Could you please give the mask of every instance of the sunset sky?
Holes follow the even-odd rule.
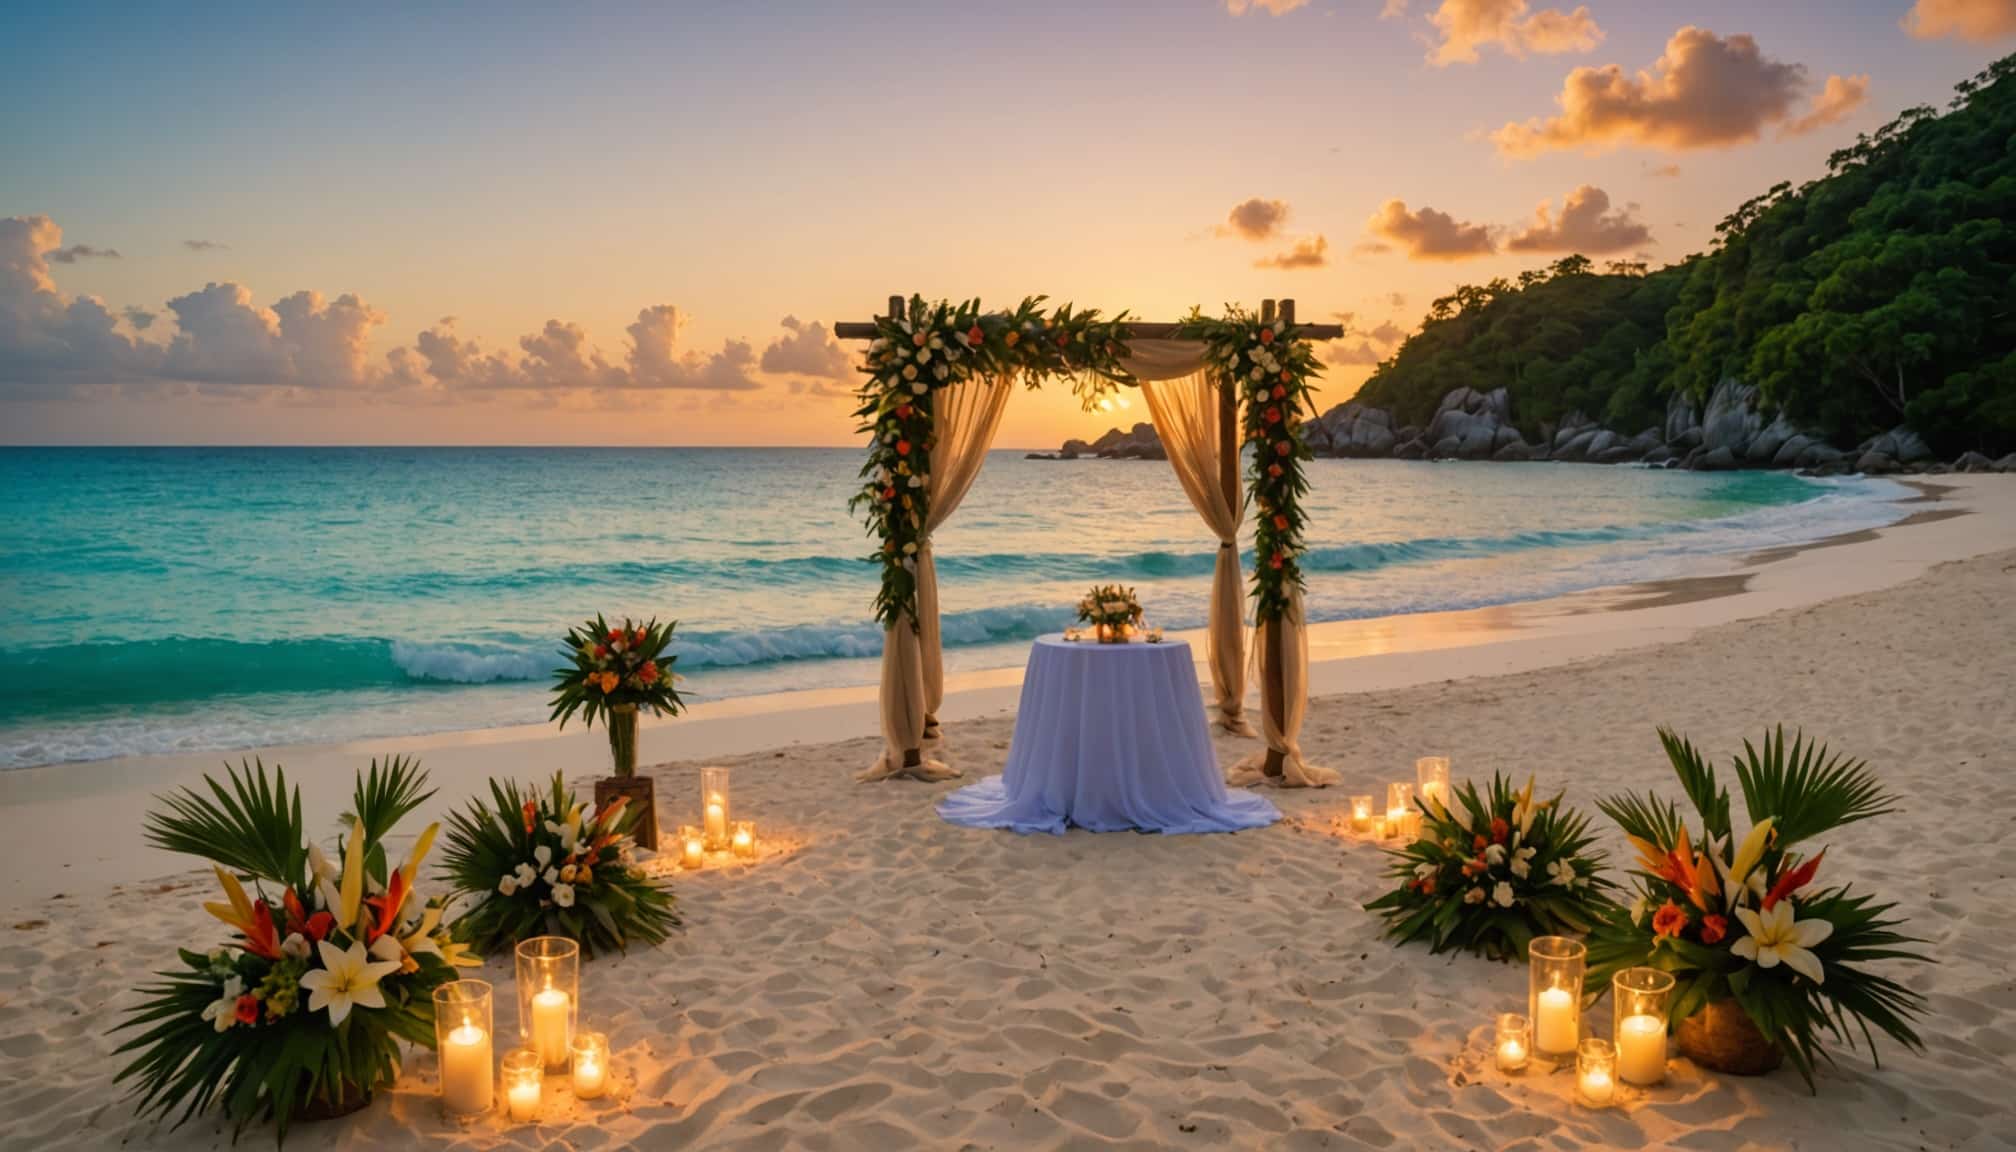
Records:
[[[668,5],[293,6],[44,3],[12,7],[0,59],[0,434],[7,443],[402,443],[851,444],[852,356],[827,335],[834,320],[867,318],[895,291],[1011,304],[1031,292],[1153,319],[1291,295],[1309,320],[1349,312],[1355,335],[1333,348],[1325,401],[1345,398],[1439,293],[1579,252],[1665,264],[1708,245],[1717,219],[1773,183],[1821,175],[1826,155],[1913,104],[1945,104],[1953,84],[2016,46],[2016,0],[1591,1],[1581,6],[1534,0],[1205,0],[994,4],[721,2]],[[1061,390],[1016,397],[999,443],[1043,447],[1105,428]]]

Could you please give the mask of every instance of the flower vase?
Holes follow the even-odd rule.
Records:
[[[1103,644],[1127,643],[1130,637],[1132,630],[1130,626],[1125,624],[1112,625],[1100,623],[1097,627],[1097,640]]]
[[[1761,1031],[1732,997],[1708,1003],[1681,1022],[1675,1030],[1674,1039],[1679,1053],[1701,1067],[1731,1075],[1760,1075],[1776,1069],[1782,1063],[1782,1052]]]
[[[372,1100],[373,1093],[350,1081],[341,1081],[330,1087],[326,1096],[311,1093],[304,1080],[300,1093],[295,1099],[291,1112],[290,1121],[306,1123],[333,1119],[353,1113],[366,1107]]]
[[[651,778],[636,775],[637,708],[635,704],[614,706],[607,711],[606,720],[614,775],[595,781],[595,800],[597,811],[604,811],[618,799],[625,800],[629,809],[638,813],[630,832],[639,848],[655,851],[658,846],[654,783]]]

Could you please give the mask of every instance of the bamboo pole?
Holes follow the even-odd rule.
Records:
[[[1263,662],[1263,705],[1272,731],[1285,733],[1286,700],[1282,660],[1284,648],[1280,619],[1264,623],[1261,640],[1267,654]],[[1270,742],[1263,766],[1263,774],[1270,779],[1283,776],[1285,755]],[[1270,324],[1276,319],[1276,301],[1269,299],[1262,302],[1262,323]],[[1282,302],[1281,319],[1284,324],[1293,324],[1293,300]],[[1256,563],[1265,563],[1264,558],[1256,557]]]

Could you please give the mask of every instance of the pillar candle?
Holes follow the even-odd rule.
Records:
[[[466,1115],[487,1112],[493,1107],[494,1077],[492,1062],[492,1041],[489,1032],[473,1024],[465,1024],[450,1032],[440,1054],[440,1072],[443,1104],[451,1114]]]
[[[699,869],[705,865],[704,843],[699,836],[690,836],[685,839],[683,846],[683,866],[689,869]]]
[[[548,1068],[564,1065],[571,1055],[570,1016],[570,1002],[566,992],[549,987],[533,996],[532,1046],[539,1052],[541,1060]]]
[[[704,819],[704,835],[707,843],[718,844],[725,842],[727,838],[726,815],[725,805],[719,796],[710,796],[705,808]]]
[[[535,1078],[521,1078],[511,1083],[507,1089],[507,1099],[510,1118],[515,1122],[526,1122],[534,1119],[539,1111],[541,1092],[541,1082]]]
[[[1606,1105],[1612,1100],[1615,1088],[1614,1080],[1607,1070],[1597,1068],[1582,1071],[1579,1075],[1579,1086],[1581,1094],[1586,1102],[1593,1105]]]
[[[1534,1024],[1536,1046],[1541,1053],[1560,1054],[1573,1052],[1577,1046],[1579,1035],[1578,1012],[1574,997],[1567,989],[1556,987],[1543,990],[1538,997],[1537,1014]]]
[[[755,848],[752,829],[745,823],[737,826],[734,832],[731,844],[732,850],[735,856],[747,858],[755,856]]]
[[[1618,1076],[1627,1083],[1643,1086],[1659,1084],[1665,1077],[1667,1037],[1665,1020],[1649,1015],[1633,1015],[1624,1018],[1617,1028]]]
[[[573,1090],[576,1097],[582,1099],[595,1099],[602,1095],[607,1071],[598,1053],[582,1053],[576,1057],[572,1075]]]

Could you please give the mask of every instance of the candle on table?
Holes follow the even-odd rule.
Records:
[[[1575,1050],[1579,1034],[1579,1015],[1574,997],[1566,988],[1552,987],[1539,993],[1534,1028],[1537,1047],[1543,1053],[1563,1054]]]
[[[608,1053],[606,1039],[600,1032],[585,1032],[576,1037],[573,1048],[572,1088],[577,1099],[594,1099],[603,1095],[608,1068]]]
[[[443,1104],[450,1113],[461,1115],[489,1112],[494,1102],[494,1082],[491,1034],[471,1021],[451,1030],[440,1052],[440,1072]]]
[[[550,1068],[565,1064],[569,1058],[571,1042],[570,1030],[571,1002],[566,992],[549,986],[533,996],[532,1034],[533,1046],[539,1053],[544,1065]]]
[[[752,858],[756,855],[753,828],[753,822],[742,821],[735,824],[731,842],[731,850],[736,857]]]
[[[1666,1022],[1663,1018],[1646,1015],[1634,1015],[1623,1018],[1617,1025],[1617,1052],[1618,1076],[1627,1083],[1643,1086],[1655,1085],[1663,1081],[1665,1075],[1667,1036]]]

